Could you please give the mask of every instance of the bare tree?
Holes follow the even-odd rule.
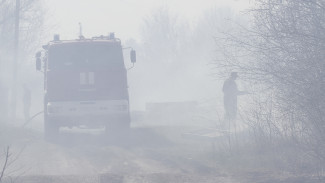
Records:
[[[8,95],[11,85],[10,83],[13,79],[12,73],[13,69],[13,56],[14,44],[15,6],[16,0],[2,0],[0,3],[0,91],[1,113],[1,118],[6,118],[7,113],[8,109]],[[44,14],[45,14],[43,6],[41,0],[20,0],[20,15],[19,19],[20,19],[19,33],[20,37],[19,42],[19,61],[16,69],[18,70],[18,76],[20,73],[20,67],[30,64],[31,59],[27,59],[29,55],[34,55],[35,51],[35,48],[41,40],[39,38],[41,37]],[[7,119],[1,119],[5,121]]]
[[[5,173],[5,172],[8,166],[10,155],[9,150],[10,149],[8,145],[6,149],[5,148],[4,159],[4,164],[3,164],[0,176],[0,181],[1,183],[4,177]]]
[[[147,59],[157,64],[161,63],[166,64],[172,64],[179,61],[180,62],[177,58],[179,54],[182,42],[182,38],[185,34],[187,23],[180,18],[177,14],[175,14],[165,7],[161,7],[152,13],[152,15],[146,17],[142,26],[142,37],[143,45]]]
[[[21,0],[20,9],[20,47],[20,57],[24,58],[32,52],[34,53],[35,46],[40,42],[39,38],[41,34],[42,29],[41,28],[43,24],[43,20],[45,12],[41,1],[37,0]],[[12,55],[14,43],[13,39],[14,37],[15,6],[15,0],[2,0],[0,6],[0,56],[1,54],[0,66],[2,75],[0,75],[2,80],[5,76],[4,75],[8,72],[8,68],[10,65]],[[27,59],[20,59],[19,65],[26,63]]]
[[[325,160],[325,147],[323,142],[325,139],[325,121],[324,117],[325,109],[325,33],[325,0],[312,0],[308,1],[302,0],[257,0],[254,8],[248,12],[253,16],[251,27],[238,26],[235,32],[231,33],[226,33],[222,39],[216,39],[220,43],[218,48],[223,54],[223,59],[216,62],[216,66],[222,71],[233,70],[240,72],[244,79],[250,83],[255,94],[252,97],[257,101],[251,108],[251,115],[249,120],[265,134],[270,134],[292,139],[310,152],[316,157],[323,161]],[[271,110],[266,114],[267,108]],[[259,108],[264,110],[255,110]],[[219,74],[224,75],[221,71]]]

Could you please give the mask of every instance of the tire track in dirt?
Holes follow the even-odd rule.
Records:
[[[30,140],[24,140],[20,145],[25,147],[17,163],[27,169],[17,181],[27,182],[31,183],[46,182],[54,183],[59,182],[88,182],[108,182],[115,179],[120,182],[206,182],[213,182],[236,183],[231,177],[217,173],[212,169],[204,165],[197,161],[185,159],[182,147],[149,128],[134,129],[128,134],[124,136],[107,136],[101,132],[92,134],[70,131],[63,131],[57,141],[53,143],[47,142],[40,138],[41,134],[28,137]]]

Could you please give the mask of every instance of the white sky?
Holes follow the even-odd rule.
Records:
[[[110,32],[115,32],[117,37],[121,38],[123,40],[133,37],[134,38],[139,38],[139,29],[143,19],[145,16],[149,16],[154,10],[156,8],[163,6],[168,7],[171,11],[176,13],[180,16],[194,21],[201,15],[202,11],[214,6],[229,6],[236,10],[242,10],[248,6],[248,0],[90,0],[46,0],[46,5],[48,8],[52,26],[56,27],[50,31],[51,36],[56,33],[61,34],[61,39],[75,39],[79,34],[79,28],[78,23],[81,22],[83,26],[83,32],[84,36],[89,37],[101,35],[106,35]]]

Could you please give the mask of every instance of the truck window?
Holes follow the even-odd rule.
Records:
[[[93,44],[88,44],[82,43],[84,44],[68,44],[56,45],[49,50],[49,62],[48,69],[81,68],[90,68],[94,67],[97,68],[106,67],[104,68],[111,67],[124,66],[123,59],[122,50],[120,46],[115,45]]]

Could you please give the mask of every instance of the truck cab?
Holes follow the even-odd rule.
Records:
[[[42,48],[44,48],[43,54],[39,53],[36,54],[36,68],[44,72],[44,129],[45,137],[55,137],[59,132],[60,127],[69,127],[80,126],[92,128],[98,128],[105,127],[106,131],[127,130],[130,126],[129,97],[127,79],[127,70],[125,66],[123,55],[123,50],[120,39],[110,36],[102,36],[89,39],[82,38],[74,40],[61,40],[57,37]],[[132,48],[130,54],[132,63],[136,62],[135,52]]]

